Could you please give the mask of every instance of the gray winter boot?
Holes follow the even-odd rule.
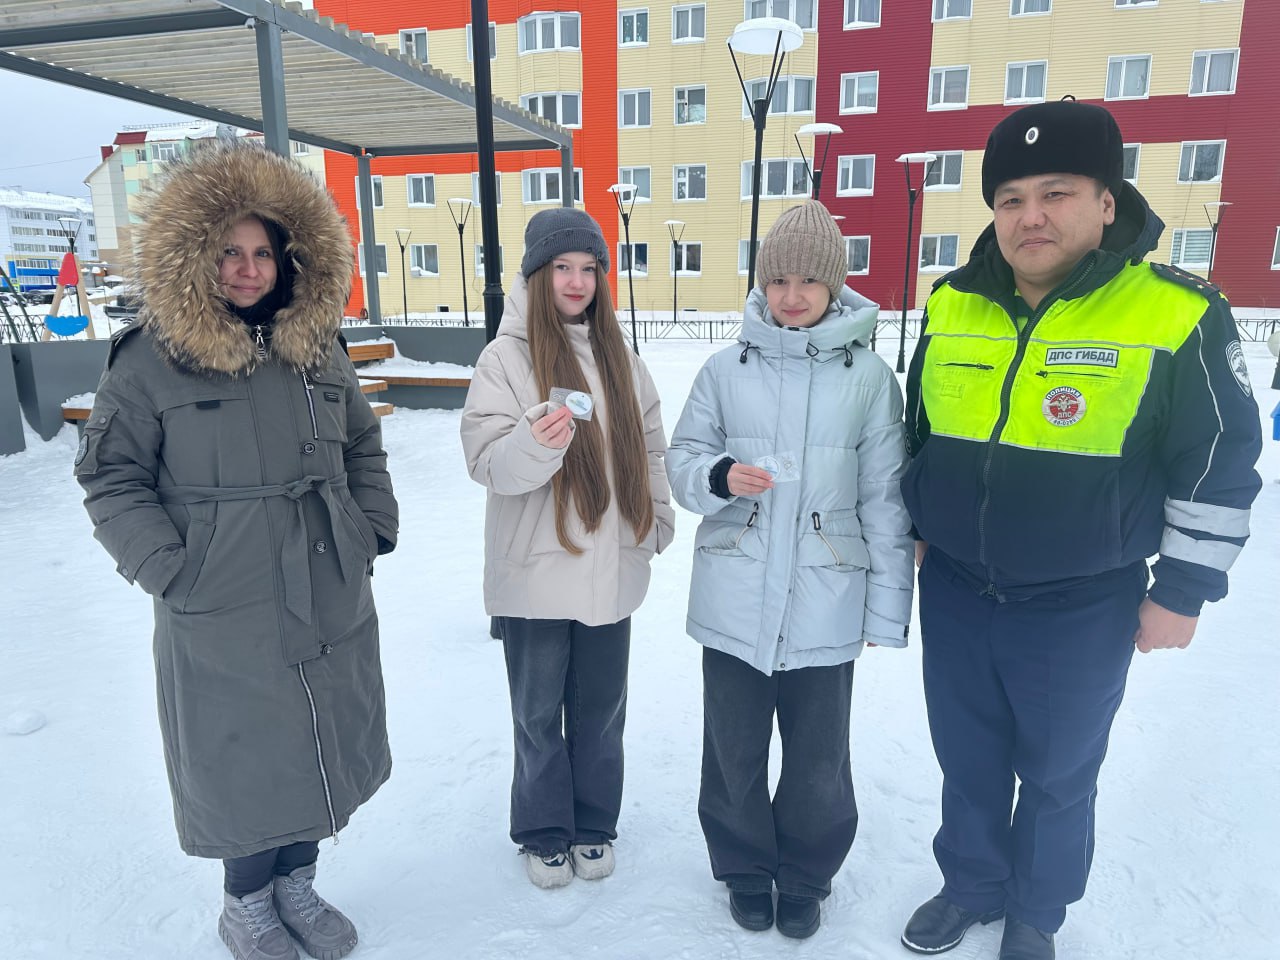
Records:
[[[271,883],[262,888],[239,899],[224,891],[224,907],[218,923],[220,937],[237,960],[298,960],[298,954],[291,939],[283,926],[273,902]]]
[[[358,940],[356,929],[348,918],[317,895],[312,888],[317,866],[313,863],[296,869],[287,875],[277,876],[274,883],[274,901],[281,920],[309,955],[319,960],[340,960],[356,947]]]

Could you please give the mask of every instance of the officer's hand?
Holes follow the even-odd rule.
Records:
[[[1186,616],[1171,611],[1154,602],[1148,597],[1143,600],[1139,610],[1139,628],[1134,638],[1137,649],[1144,654],[1156,649],[1186,648],[1192,640],[1199,618]]]

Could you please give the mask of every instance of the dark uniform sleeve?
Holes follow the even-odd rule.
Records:
[[[358,375],[344,349],[339,348],[334,350],[334,362],[345,371],[350,385],[346,394],[347,441],[343,453],[348,486],[357,505],[371,524],[377,537],[379,554],[390,553],[395,547],[398,537],[398,508],[387,467],[387,457],[382,444],[380,423],[369,402],[360,389]]]

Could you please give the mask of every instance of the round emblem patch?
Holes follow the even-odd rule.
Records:
[[[79,440],[77,451],[74,461],[74,466],[79,466],[86,457],[88,448],[88,436],[82,435]]]
[[[1025,134],[1025,142],[1029,145],[1035,144],[1039,137],[1040,132],[1037,126],[1033,126],[1028,128]]]
[[[1252,396],[1252,390],[1247,367],[1241,344],[1238,340],[1234,340],[1226,346],[1226,355],[1231,370],[1239,386],[1246,396]]]
[[[1042,404],[1042,411],[1047,421],[1056,426],[1070,426],[1079,422],[1086,413],[1087,403],[1081,392],[1074,387],[1060,386],[1054,388],[1046,394]]]

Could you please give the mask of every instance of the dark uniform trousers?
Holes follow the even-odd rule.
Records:
[[[1147,580],[1146,564],[1138,563],[1071,588],[1022,600],[1001,602],[983,595],[937,548],[929,548],[919,574],[924,684],[933,744],[943,775],[942,825],[934,840],[934,853],[944,878],[944,896],[965,909],[982,912],[1000,909],[1046,932],[1056,931],[1065,919],[1066,905],[1083,897],[1094,848],[1094,809],[1098,778],[1114,716],[1122,699]]]

